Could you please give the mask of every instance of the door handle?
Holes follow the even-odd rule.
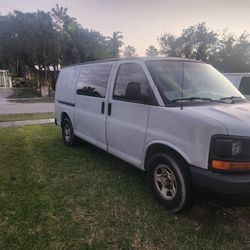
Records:
[[[105,108],[105,102],[103,100],[101,107],[101,113],[104,114]]]
[[[110,117],[111,113],[111,103],[109,103],[108,106],[108,114]]]

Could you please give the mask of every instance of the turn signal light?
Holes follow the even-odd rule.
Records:
[[[213,160],[212,163],[212,168],[218,170],[235,170],[233,171],[242,170],[250,170],[250,162],[231,162],[225,161]]]

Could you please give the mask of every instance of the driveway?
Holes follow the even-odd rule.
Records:
[[[38,103],[40,102],[32,103],[26,103],[14,102],[7,99],[9,95],[10,96],[13,95],[15,90],[10,88],[0,88],[0,115],[7,114],[12,114],[31,113],[35,113],[50,112],[54,112],[54,103],[43,103],[45,102]]]

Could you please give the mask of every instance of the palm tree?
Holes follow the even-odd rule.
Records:
[[[113,32],[112,37],[107,37],[108,39],[108,43],[110,47],[111,51],[112,57],[119,57],[120,51],[120,47],[122,47],[123,43],[123,37],[122,32],[118,31],[119,32]]]

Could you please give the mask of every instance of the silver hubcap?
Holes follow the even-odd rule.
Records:
[[[163,197],[165,199],[170,200],[174,199],[175,196],[177,191],[176,184],[176,180],[174,175],[171,169],[167,166],[163,164],[159,165],[158,165],[155,170],[154,177],[155,184],[158,190]]]
[[[68,142],[70,141],[71,136],[71,132],[70,128],[68,124],[65,124],[64,131],[65,140]]]

